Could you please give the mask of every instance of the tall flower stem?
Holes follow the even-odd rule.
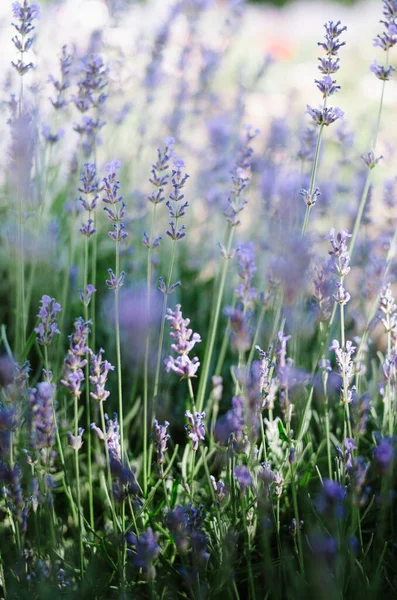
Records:
[[[323,123],[319,127],[317,142],[316,146],[314,159],[312,168],[310,184],[309,191],[309,196],[311,197],[313,193],[315,185],[318,167],[320,150],[324,125]],[[309,220],[311,205],[307,203],[306,208],[306,212],[301,234],[303,238],[307,229]],[[324,100],[324,109],[326,106],[326,100]]]
[[[103,400],[99,403],[100,405],[100,414],[102,431],[104,435],[105,455],[106,460],[107,482],[109,490],[110,498],[110,506],[112,514],[113,523],[114,531],[117,532],[116,514],[113,491],[109,452],[107,435],[106,434],[106,428],[104,415]]]
[[[87,440],[87,461],[88,483],[89,512],[90,524],[91,528],[94,529],[94,503],[93,496],[92,473],[92,450],[91,425],[91,405],[89,381],[89,354],[87,351],[86,356],[85,378],[86,384],[85,388],[86,406],[86,418]],[[89,237],[85,235],[84,267],[84,293],[87,289],[88,279],[89,241]],[[84,302],[84,317],[86,322],[88,322],[88,307],[86,302]],[[89,219],[91,214],[89,213]]]
[[[206,347],[205,352],[203,369],[201,374],[200,379],[197,397],[197,408],[198,412],[202,412],[203,408],[207,382],[214,347],[218,324],[221,306],[225,285],[231,248],[234,234],[234,227],[230,227],[227,246],[227,257],[225,257],[221,272],[221,276],[215,309],[211,319],[212,324],[210,331],[209,340]]]
[[[168,295],[166,292],[164,295],[163,302],[161,322],[156,366],[154,386],[153,399],[153,419],[155,412],[157,395],[158,395],[159,380],[161,363],[161,358],[164,335],[166,310],[167,310]],[[171,284],[173,268],[175,260],[176,248],[176,240],[173,240],[173,242],[169,267],[166,284],[166,290],[167,292]],[[176,227],[177,225],[177,219],[176,221]]]
[[[313,162],[309,190],[309,198],[311,198],[315,188],[316,178],[318,169],[320,150],[324,126],[323,122],[319,127],[319,128],[316,146]],[[302,229],[301,236],[304,237],[308,226],[311,207],[311,205],[307,203],[305,217]],[[327,102],[327,98],[324,98],[323,107],[323,112],[326,107]]]
[[[148,476],[147,451],[148,417],[148,373],[149,361],[150,339],[150,332],[148,327],[146,337],[144,363],[144,400],[143,431],[143,486],[144,496],[146,497],[147,492]],[[150,234],[150,246],[148,250],[147,265],[147,285],[146,308],[146,313],[147,323],[149,323],[150,313],[150,301],[152,272],[152,245],[154,234],[156,219],[156,211],[157,205],[155,202],[154,205],[152,215]]]
[[[292,464],[290,464],[291,484],[292,497],[293,501],[294,515],[296,522],[296,529],[298,544],[298,550],[300,567],[302,575],[304,575],[304,560],[303,553],[302,538],[300,528],[300,523],[298,505],[296,489],[295,476],[294,470]]]
[[[80,575],[81,579],[83,578],[84,570],[84,554],[82,532],[82,522],[81,493],[80,484],[79,461],[79,454],[78,449],[74,450],[75,456],[76,491],[77,506],[78,516],[78,527],[79,549]],[[76,441],[78,438],[78,397],[76,393],[74,396],[74,434]]]
[[[124,430],[123,407],[122,382],[121,361],[120,325],[119,316],[119,285],[115,289],[115,317],[116,339],[117,374],[118,388],[118,403],[119,411],[120,433],[120,448],[122,461],[124,458]],[[120,241],[116,239],[116,253],[115,276],[118,282],[120,275]]]

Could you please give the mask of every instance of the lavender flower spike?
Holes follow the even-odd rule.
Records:
[[[56,317],[57,313],[62,310],[60,304],[56,302],[54,298],[51,298],[47,295],[43,295],[41,301],[41,307],[37,316],[42,320],[34,330],[38,335],[37,342],[42,345],[46,345],[50,344],[55,334],[61,334],[57,326]]]
[[[86,322],[80,317],[74,322],[75,332],[69,337],[70,343],[70,347],[65,362],[65,370],[64,377],[61,381],[61,384],[68,388],[74,396],[80,397],[81,393],[81,385],[84,380],[84,376],[83,369],[87,363],[85,356],[88,352],[87,341],[89,330],[90,321]]]
[[[114,370],[114,366],[110,364],[107,360],[102,360],[103,349],[100,349],[99,353],[95,355],[90,349],[90,357],[91,365],[90,370],[91,374],[89,378],[91,383],[95,386],[95,391],[90,393],[91,397],[99,402],[107,401],[106,400],[110,394],[110,392],[104,389],[107,381],[109,371]]]
[[[190,319],[183,319],[181,310],[181,305],[177,304],[175,312],[169,309],[166,317],[171,323],[172,330],[170,334],[175,341],[171,346],[174,351],[180,355],[176,358],[169,356],[165,361],[165,368],[167,373],[172,370],[178,374],[183,378],[188,378],[195,377],[200,364],[197,356],[192,359],[188,356],[195,344],[201,342],[201,338],[199,334],[194,332],[188,327],[190,323]]]
[[[72,449],[76,452],[80,450],[83,444],[83,442],[82,437],[85,430],[81,427],[78,429],[78,433],[76,437],[72,432],[68,431],[69,440],[69,444]]]
[[[153,423],[154,432],[152,436],[154,447],[157,453],[157,465],[161,466],[164,463],[165,453],[167,450],[167,442],[170,438],[170,436],[167,432],[169,422],[165,420],[164,425],[160,425],[156,418]]]
[[[195,416],[188,410],[184,413],[188,420],[188,424],[185,425],[185,428],[192,443],[192,448],[195,453],[198,449],[199,441],[203,441],[205,438],[205,429],[204,425],[202,421],[206,416],[205,412],[200,413],[196,411]]]
[[[48,382],[42,382],[37,384],[37,388],[31,388],[27,390],[28,410],[27,420],[29,432],[29,447],[33,450],[40,450],[44,448],[49,448],[53,445],[55,436],[54,409],[55,386]]]

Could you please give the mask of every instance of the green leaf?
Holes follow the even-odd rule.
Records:
[[[282,441],[289,443],[290,441],[285,431],[282,423],[280,419],[278,422],[278,424],[279,436]]]

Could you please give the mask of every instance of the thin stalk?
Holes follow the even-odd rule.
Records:
[[[122,383],[121,360],[120,328],[119,317],[119,289],[118,285],[115,289],[115,316],[116,338],[117,375],[118,385],[118,400],[120,431],[120,448],[122,461],[124,458],[124,429],[123,406]],[[115,277],[118,282],[120,275],[120,244],[119,240],[116,240],[116,256]]]
[[[218,324],[223,294],[226,280],[229,258],[225,258],[222,266],[221,277],[215,309],[208,343],[205,352],[203,369],[200,379],[197,398],[197,408],[198,412],[202,412],[210,366],[214,347]],[[234,227],[230,227],[227,248],[227,254],[229,257],[232,244],[234,232]]]
[[[322,135],[324,127],[324,123],[319,126],[319,129],[316,147],[314,159],[312,168],[310,185],[309,190],[309,198],[313,194],[318,166],[320,149],[321,145]],[[311,205],[307,203],[306,208],[306,212],[301,234],[303,238],[306,232],[309,220]],[[324,108],[326,103],[324,100]]]
[[[257,345],[260,332],[265,317],[266,311],[266,306],[267,305],[263,304],[260,312],[253,340],[248,358],[247,363],[248,368],[251,364],[253,360],[254,353]]]
[[[165,319],[167,307],[168,295],[169,294],[165,293],[163,298],[163,302],[161,323],[156,366],[154,386],[153,401],[153,419],[155,414],[156,402],[158,392],[160,372],[162,349],[163,341],[164,337],[165,323]],[[171,284],[172,273],[175,259],[176,247],[176,240],[173,240],[171,256],[167,278],[166,285],[166,290],[167,292]],[[177,220],[176,223],[177,226]]]
[[[143,433],[143,486],[144,498],[147,494],[148,476],[147,451],[147,441],[148,425],[147,421],[148,417],[148,368],[150,344],[150,332],[148,327],[145,346],[144,369],[144,398]],[[155,227],[156,217],[156,212],[157,204],[154,203],[152,214],[150,233],[150,243],[148,251],[147,264],[147,287],[146,310],[147,321],[149,320],[150,310],[150,297],[152,273],[152,245]]]
[[[89,379],[89,354],[88,351],[86,355],[85,378],[86,415],[87,441],[87,461],[88,483],[89,513],[89,520],[91,529],[94,529],[94,503],[93,496],[92,473],[92,449],[91,426],[91,409]],[[89,237],[85,235],[84,267],[84,294],[86,293],[88,281],[88,270],[89,248],[88,250]],[[84,303],[84,309],[85,321],[88,322],[88,307],[85,301]],[[89,219],[91,213],[89,211]]]
[[[78,450],[74,450],[75,454],[75,462],[76,484],[77,509],[78,511],[78,526],[79,550],[80,572],[80,578],[83,579],[84,569],[84,554],[82,533],[81,494],[80,486],[79,463],[79,454]],[[77,441],[78,433],[78,397],[75,393],[74,398],[74,432],[75,438]]]
[[[296,522],[296,531],[298,543],[299,562],[302,575],[304,575],[304,562],[303,553],[302,540],[300,528],[300,523],[298,506],[296,488],[295,480],[295,476],[292,464],[290,464],[291,481],[291,485],[292,497],[293,501],[294,515]]]

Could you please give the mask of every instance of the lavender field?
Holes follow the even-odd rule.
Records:
[[[397,598],[397,510],[396,483],[397,415],[397,83],[393,79],[397,57],[397,0],[362,2],[352,5],[296,2],[279,9],[238,0],[62,0],[44,3],[2,0],[0,8],[0,150],[0,598],[5,600],[70,598],[174,600],[178,598],[246,600],[315,598],[320,600]]]

